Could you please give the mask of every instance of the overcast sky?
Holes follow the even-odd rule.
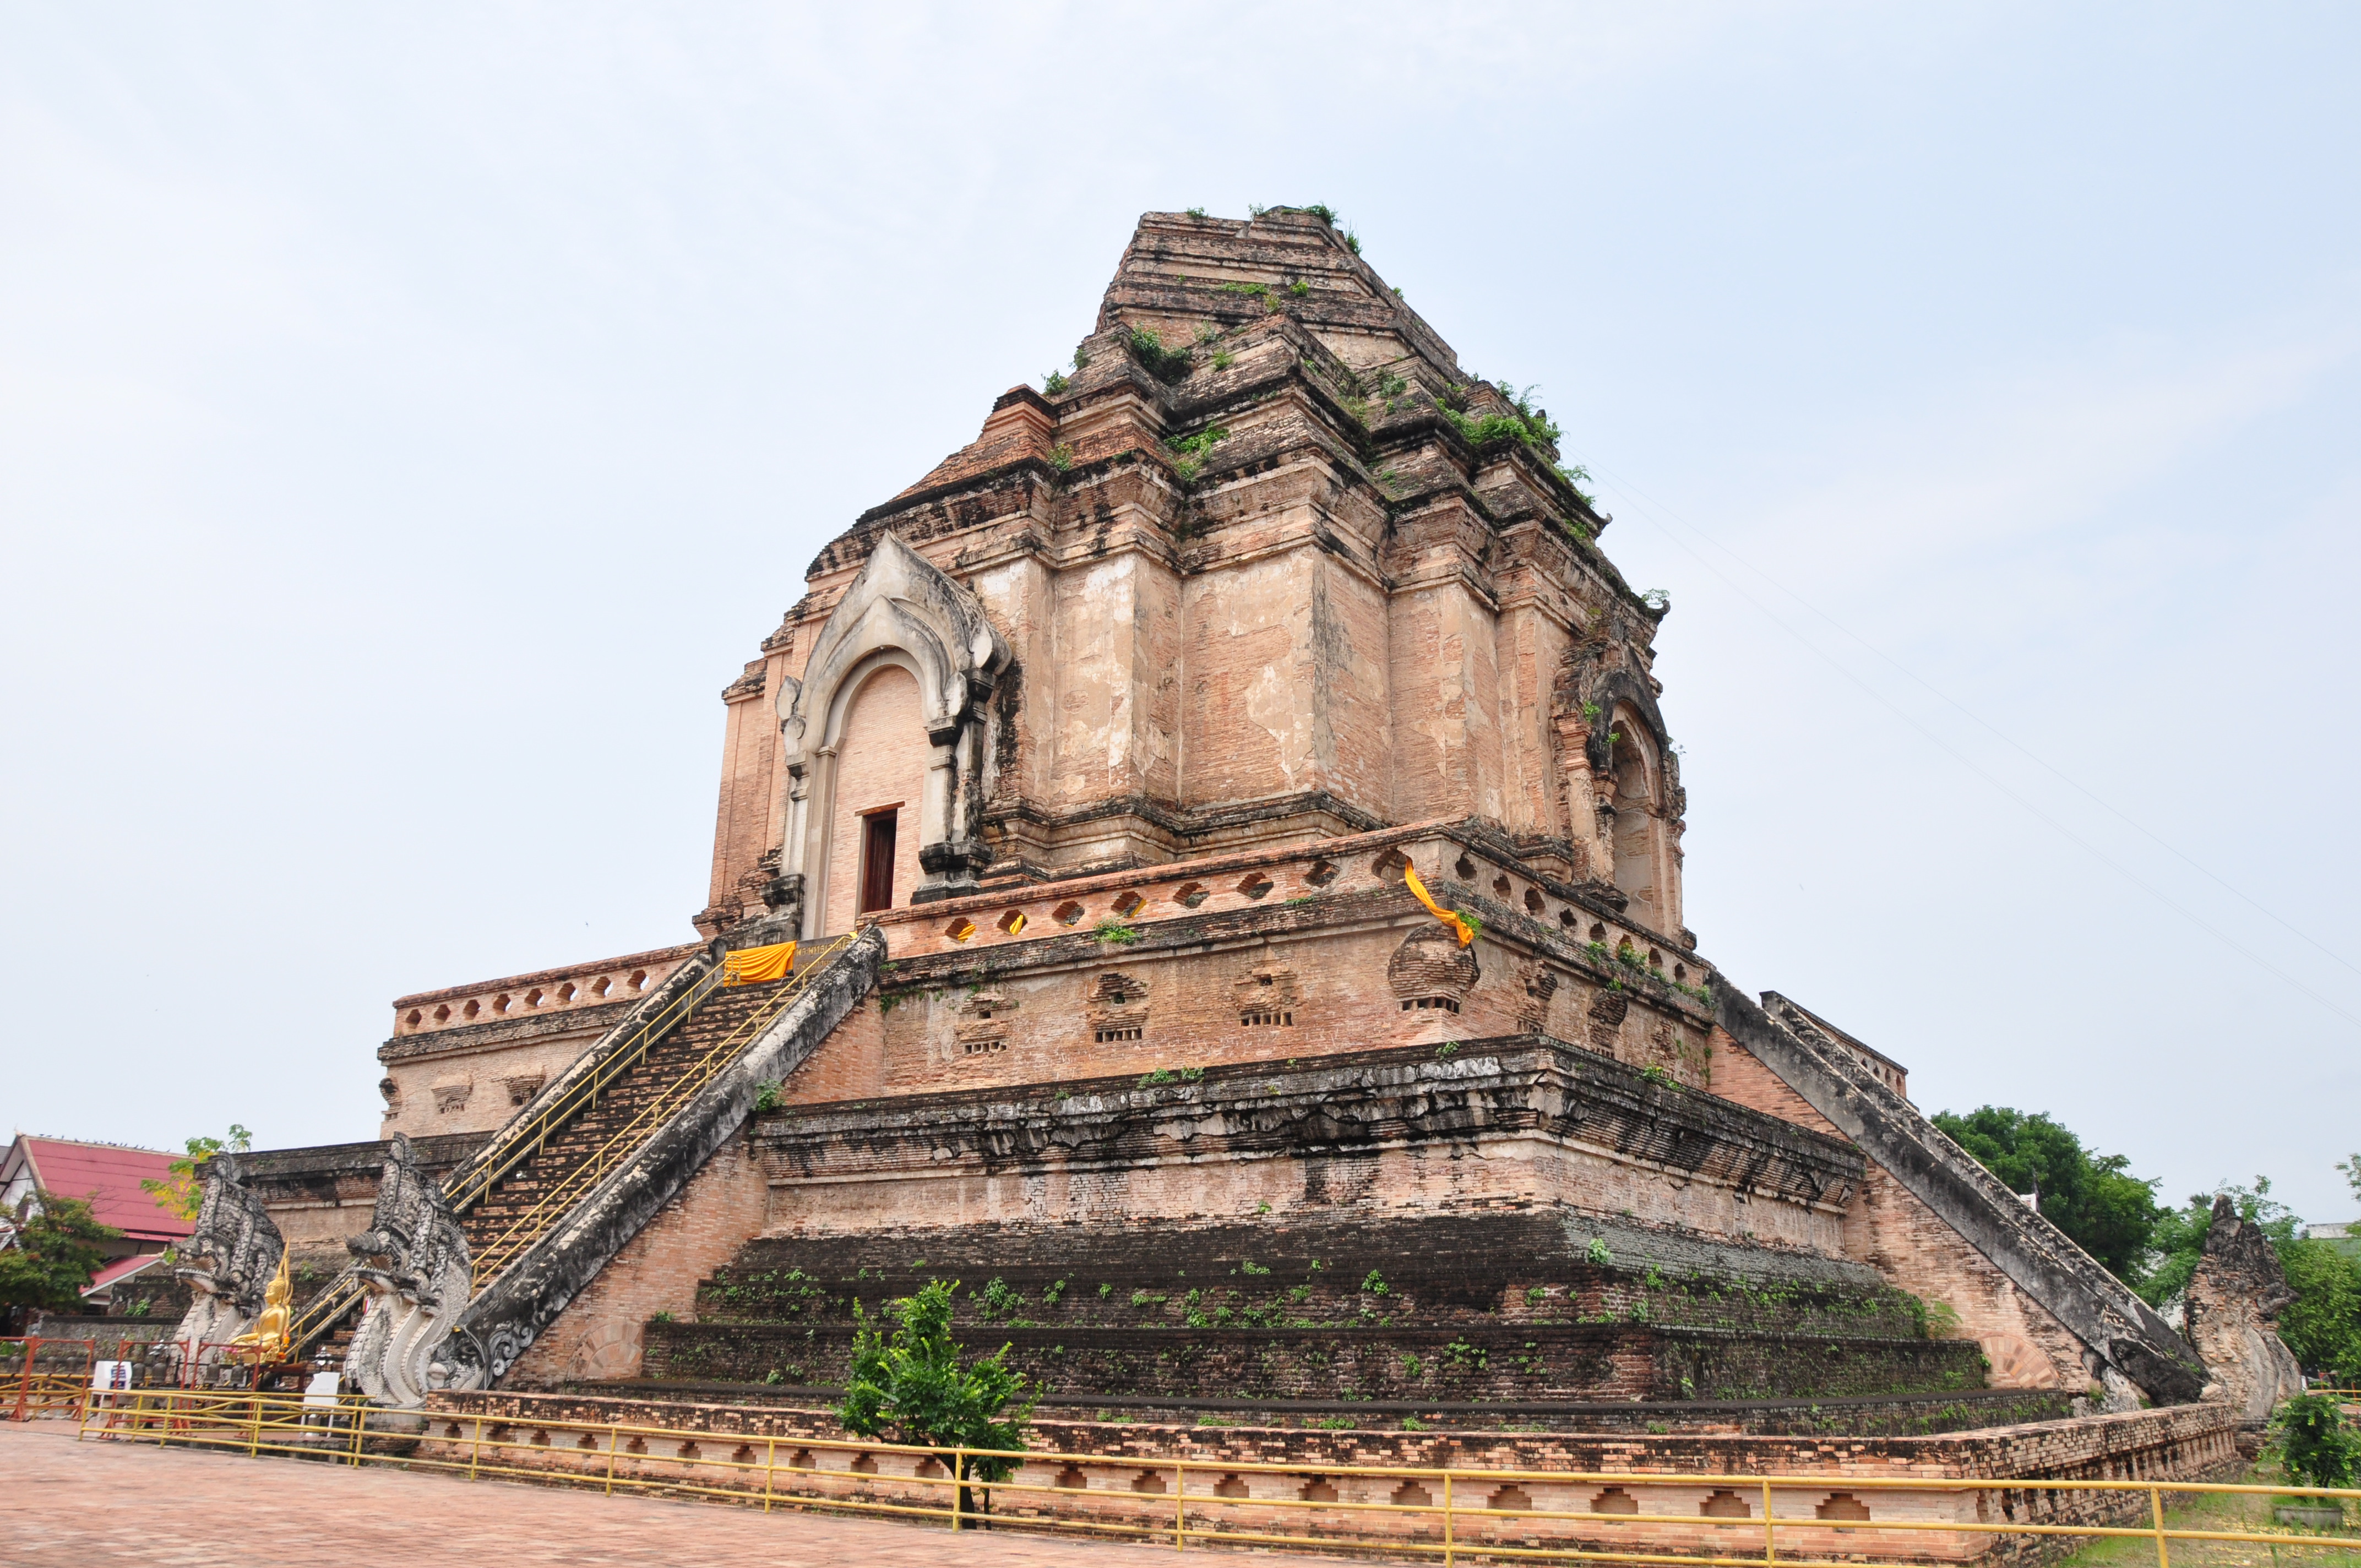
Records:
[[[973,435],[995,394],[1070,355],[1141,211],[1328,202],[1475,374],[1534,383],[1618,520],[1603,542],[1636,585],[1670,590],[1659,668],[1689,791],[1688,918],[1730,978],[1789,994],[1907,1064],[1923,1107],[2047,1110],[2179,1198],[2263,1173],[2310,1219],[2361,1212],[2332,1165],[2361,1145],[2361,835],[2353,817],[2361,488],[2361,11],[2346,5],[1389,5],[0,7],[0,809],[8,1005],[0,1125],[161,1146],[240,1120],[266,1147],[372,1137],[393,995],[682,941],[705,897],[726,684],[781,618],[818,546]]]

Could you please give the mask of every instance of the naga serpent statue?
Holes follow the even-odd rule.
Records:
[[[416,1408],[432,1389],[477,1387],[482,1381],[482,1357],[471,1336],[452,1330],[471,1299],[467,1241],[435,1183],[421,1175],[407,1136],[397,1135],[385,1160],[370,1228],[347,1242],[368,1298],[364,1317],[346,1356],[346,1372],[374,1401],[395,1408]]]

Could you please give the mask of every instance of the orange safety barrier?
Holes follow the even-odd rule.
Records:
[[[8,1419],[23,1421],[46,1412],[71,1414],[81,1405],[90,1381],[96,1341],[27,1336],[0,1338],[0,1392],[8,1401]]]

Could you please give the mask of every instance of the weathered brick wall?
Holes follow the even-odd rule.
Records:
[[[1039,1491],[1000,1490],[994,1510],[1169,1526],[1179,1463],[1185,1463],[1192,1528],[1272,1529],[1367,1539],[1388,1532],[1432,1541],[1439,1534],[1433,1516],[1254,1507],[1255,1501],[1428,1504],[1434,1493],[1395,1476],[1347,1475],[1341,1467],[1455,1468],[1460,1545],[1540,1543],[1687,1553],[1730,1549],[1736,1536],[1704,1521],[1717,1515],[1757,1518],[1761,1492],[1735,1478],[1763,1475],[1824,1481],[1824,1487],[1780,1486],[1775,1506],[1783,1518],[1841,1518],[1848,1534],[1806,1526],[1779,1532],[1781,1552],[1809,1557],[1862,1554],[1886,1560],[2029,1562],[2058,1554],[2042,1538],[1954,1530],[1877,1531],[1877,1519],[1920,1524],[2114,1522],[2147,1508],[2143,1493],[2059,1494],[2007,1486],[2008,1480],[2199,1480],[2237,1472],[2235,1411],[2199,1406],[1918,1437],[1346,1431],[1040,1420],[1027,1446],[1046,1458],[1021,1465],[1010,1481]],[[927,1457],[865,1447],[824,1410],[675,1403],[591,1395],[434,1395],[422,1456],[539,1473],[676,1481],[794,1497],[849,1497],[941,1506],[940,1491],[911,1485]],[[1485,1518],[1491,1508],[1598,1511],[1621,1506],[1701,1522],[1622,1526]],[[1620,1504],[1594,1479],[1552,1481],[1551,1475],[1621,1476]],[[1467,1471],[1524,1471],[1511,1492]],[[2000,1483],[1955,1491],[1909,1484],[1938,1480]],[[649,1437],[633,1427],[685,1434]]]
[[[2081,1343],[2050,1312],[2028,1298],[1962,1236],[1873,1162],[1847,1216],[1845,1251],[1878,1267],[1894,1284],[1929,1301],[1944,1302],[1959,1315],[1958,1333],[1977,1342],[1991,1363],[1993,1387],[2085,1389],[2091,1379],[2082,1364]],[[1803,1125],[1835,1133],[1834,1126],[1724,1030],[1715,1030],[1715,1092]]]
[[[511,1387],[531,1388],[564,1380],[630,1376],[639,1367],[642,1334],[656,1313],[690,1314],[699,1280],[726,1261],[762,1223],[766,1195],[760,1171],[742,1138],[725,1144],[671,1201],[618,1253],[526,1352],[506,1379]]]
[[[769,1232],[823,1235],[950,1223],[1203,1221],[1264,1212],[1291,1224],[1329,1213],[1558,1205],[1735,1241],[1839,1253],[1843,1193],[1861,1167],[1844,1146],[1587,1052],[1533,1039],[1263,1064],[1207,1068],[1198,1081],[1082,1080],[1015,1101],[992,1091],[787,1109],[762,1120],[757,1133],[775,1190]]]
[[[1217,1391],[1241,1400],[1719,1400],[1861,1397],[1977,1389],[1983,1377],[1974,1345],[1954,1342],[1784,1338],[1626,1325],[1526,1325],[1428,1329],[1232,1329],[1185,1331],[1070,1327],[994,1330],[990,1336],[1009,1345],[1009,1365],[1056,1392],[1199,1398]],[[669,1323],[650,1326],[643,1368],[645,1376],[761,1383],[774,1376],[792,1384],[837,1387],[847,1377],[853,1335],[850,1324]]]
[[[1246,296],[1174,279],[1124,304],[1082,347],[1071,385],[1050,398],[1016,390],[999,399],[977,440],[824,548],[807,575],[807,591],[731,688],[711,895],[701,929],[736,919],[783,843],[774,703],[883,534],[891,531],[976,596],[1016,655],[987,782],[986,829],[1008,874],[1055,874],[1435,816],[1483,815],[1532,839],[1568,874],[1576,860],[1608,876],[1612,857],[1574,847],[1596,839],[1585,758],[1565,756],[1556,726],[1613,671],[1644,683],[1655,623],[1587,541],[1604,522],[1521,441],[1474,448],[1434,400],[1493,417],[1513,417],[1499,391],[1466,377],[1444,343],[1353,258],[1308,229],[1286,263],[1334,280],[1308,294]],[[1130,325],[1155,321],[1176,345],[1214,334],[1177,382],[1149,369],[1126,345]],[[1192,237],[1209,278],[1266,266],[1262,236]],[[1214,438],[1210,451],[1184,460],[1166,442],[1189,431]],[[1170,240],[1150,221],[1134,252],[1161,255]],[[1677,891],[1666,888],[1659,913],[1677,927]]]
[[[1551,1032],[1699,1087],[1712,1086],[1711,1014],[1692,985],[1708,978],[1695,954],[1648,934],[1486,846],[1432,829],[1359,835],[1311,849],[1263,851],[1046,886],[1005,902],[964,899],[894,913],[881,922],[896,961],[882,997],[888,1090],[907,1092],[1242,1060],[1299,1058],[1412,1041],[1444,1042],[1529,1029]],[[1402,886],[1405,854],[1443,900],[1479,914],[1488,928],[1465,986],[1446,988],[1450,1011],[1403,993],[1389,970],[1397,949],[1433,923]],[[1137,932],[1136,942],[1101,941],[1093,933],[1105,921]]]
[[[883,1018],[878,1002],[873,997],[860,1005],[814,1055],[794,1071],[778,1091],[778,1104],[792,1105],[869,1100],[887,1093]]]
[[[422,992],[396,999],[392,1036],[378,1049],[385,1072],[379,1089],[386,1101],[380,1137],[404,1133],[414,1138],[492,1131],[511,1115],[518,1096],[555,1077],[698,950],[691,944]]]

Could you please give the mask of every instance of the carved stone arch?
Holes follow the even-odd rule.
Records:
[[[1646,928],[1660,933],[1679,933],[1681,905],[1675,825],[1678,796],[1675,761],[1651,692],[1641,683],[1621,673],[1610,677],[1598,700],[1607,720],[1594,726],[1595,779],[1600,834],[1608,849],[1608,872],[1616,889],[1628,899],[1627,914]]]
[[[851,696],[869,675],[889,663],[908,671],[919,686],[921,714],[932,756],[917,817],[922,880],[911,902],[928,902],[971,891],[989,852],[972,834],[989,752],[989,700],[1012,652],[974,597],[893,533],[885,532],[817,635],[800,680],[783,681],[777,698],[788,796],[779,902],[800,906],[796,926],[806,937],[818,936],[829,871],[827,846],[834,798],[836,748]]]
[[[1658,757],[1669,753],[1671,739],[1653,691],[1646,683],[1626,670],[1616,670],[1607,674],[1586,700],[1597,706],[1603,717],[1611,718],[1620,707],[1632,710],[1642,719]],[[1594,771],[1604,774],[1610,765],[1609,736],[1612,724],[1593,724],[1587,748],[1588,760]]]

